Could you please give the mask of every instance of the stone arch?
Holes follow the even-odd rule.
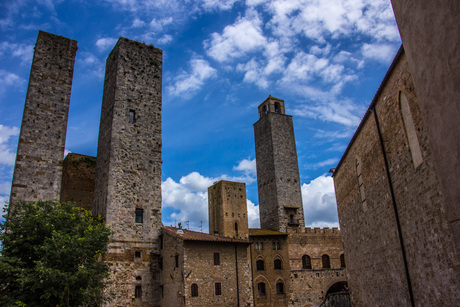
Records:
[[[282,255],[276,254],[273,258],[272,264],[273,262],[274,268],[275,270],[279,270],[283,269],[284,265],[285,265],[283,257],[280,256]],[[278,269],[277,266],[279,263],[280,267]]]
[[[276,293],[278,294],[282,294],[286,293],[286,288],[285,286],[286,284],[283,278],[279,276],[276,280],[275,285]]]
[[[265,260],[263,256],[261,255],[259,255],[256,259],[256,270],[259,271],[264,271],[265,269]]]
[[[269,302],[271,295],[271,285],[267,278],[265,276],[261,275],[260,275],[255,278],[255,284],[257,288],[255,289],[256,291],[256,295],[259,297],[265,297]],[[260,283],[264,283],[265,285],[265,295],[261,295],[259,292],[259,285]]]
[[[329,285],[327,292],[326,290],[326,295],[333,293],[345,291],[345,289],[348,289],[348,285],[347,281],[339,281],[337,282],[332,283],[334,284]]]

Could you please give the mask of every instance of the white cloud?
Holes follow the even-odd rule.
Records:
[[[160,39],[157,40],[158,44],[163,45],[165,45],[169,43],[173,40],[172,36],[168,34],[163,35]]]
[[[248,220],[248,224],[249,228],[260,228],[259,208],[259,207],[249,200],[247,200]]]
[[[238,164],[238,165],[233,167],[233,170],[241,171],[249,175],[255,175],[256,173],[256,161],[255,159],[251,160],[247,159],[242,159]]]
[[[34,45],[25,44],[21,44],[6,42],[1,42],[0,45],[0,56],[9,55],[13,57],[19,58],[21,64],[30,64],[32,60],[34,51]]]
[[[394,45],[377,43],[378,44],[363,44],[362,49],[362,51],[364,58],[371,59],[381,62],[386,63],[390,62],[394,57],[396,53],[396,48]]]
[[[308,169],[316,169],[323,168],[327,166],[335,166],[337,162],[338,164],[339,159],[337,158],[332,158],[312,164],[309,164],[305,167]]]
[[[203,8],[206,10],[227,10],[232,8],[235,2],[239,1],[237,0],[202,0],[203,2]]]
[[[333,122],[341,124],[346,126],[355,127],[359,124],[361,118],[354,114],[361,114],[360,110],[355,104],[350,101],[346,100],[334,102],[327,101],[317,105],[313,106],[305,105],[293,110],[293,115],[309,118],[319,119],[323,121],[329,122]]]
[[[97,40],[95,44],[97,47],[99,51],[105,51],[113,48],[118,40],[117,38],[113,38],[107,37],[105,38],[101,38]]]
[[[26,80],[19,76],[13,73],[0,69],[0,95],[3,95],[6,91],[10,90],[14,90],[16,91],[20,90],[24,90],[27,83]]]
[[[162,19],[153,18],[149,24],[151,30],[156,31],[154,32],[159,32],[163,31],[164,27],[172,23],[173,21],[173,19],[170,15],[169,17],[161,18]]]
[[[219,178],[213,178],[205,177],[197,172],[193,172],[183,177],[177,182],[171,178],[167,178],[162,184],[162,207],[166,209],[170,208],[175,211],[169,216],[164,216],[165,224],[172,224],[176,222],[184,222],[188,221],[191,229],[198,230],[197,227],[203,223],[203,228],[208,230],[208,197],[207,190],[213,183],[222,179],[228,180],[231,179],[224,175]],[[258,215],[258,207],[247,199],[248,216],[250,227],[257,227]]]
[[[330,176],[323,175],[313,180],[308,184],[303,184],[301,188],[302,190],[302,195],[305,219],[307,227],[338,227],[338,218],[336,201],[334,189],[333,180]]]
[[[256,11],[248,11],[245,17],[238,18],[234,24],[225,27],[222,34],[214,33],[211,35],[211,39],[204,42],[204,44],[207,54],[216,60],[220,62],[228,61],[232,59],[241,57],[246,54],[260,50],[265,46],[267,42],[262,32],[262,23]]]
[[[83,51],[81,54],[81,56],[77,58],[77,63],[78,65],[82,65],[85,69],[89,70],[89,73],[97,77],[102,79],[104,77],[105,67],[104,62],[102,61],[97,57],[93,54],[89,52]]]
[[[167,87],[168,91],[173,95],[177,96],[181,95],[185,95],[189,96],[200,89],[204,85],[204,81],[215,76],[216,70],[210,66],[206,60],[200,59],[193,59],[189,61],[190,68],[190,72],[183,72],[178,75],[175,79],[174,84]]]
[[[0,124],[0,164],[9,165],[11,166],[14,165],[16,154],[14,146],[9,142],[9,139],[14,136],[19,136],[19,128],[15,127],[10,127],[4,126]]]

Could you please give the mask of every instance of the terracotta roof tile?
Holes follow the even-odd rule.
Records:
[[[180,229],[175,227],[167,226],[162,227],[163,231],[169,234],[179,238],[185,241],[204,241],[211,242],[230,243],[247,244],[251,244],[251,242],[247,240],[230,238],[221,236],[198,232],[193,231],[185,229]]]

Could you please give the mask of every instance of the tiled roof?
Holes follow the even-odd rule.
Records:
[[[281,232],[268,229],[250,228],[249,231],[249,236],[282,236],[282,235],[286,236],[289,234]]]
[[[247,244],[251,244],[251,242],[247,240],[230,238],[221,236],[198,232],[193,231],[185,229],[180,229],[175,227],[169,226],[162,227],[163,231],[171,235],[179,238],[185,241],[205,241],[209,242],[230,243]]]

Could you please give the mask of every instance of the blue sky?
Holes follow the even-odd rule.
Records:
[[[137,0],[64,1],[60,0],[29,1],[25,0],[3,0],[0,4],[0,200],[3,204],[9,197],[14,161],[34,46],[39,29],[77,40],[79,48],[77,53],[73,81],[66,146],[67,151],[95,156],[96,152],[106,58],[120,36],[147,43],[163,49],[163,164],[162,169],[163,221],[167,226],[179,221],[195,230],[207,227],[207,187],[219,179],[246,182],[250,226],[258,227],[258,200],[256,182],[253,125],[258,119],[257,106],[270,95],[286,100],[286,113],[293,116],[306,221],[306,225],[316,227],[338,226],[333,182],[327,171],[336,166],[401,43],[389,0],[159,0],[155,1]]]

